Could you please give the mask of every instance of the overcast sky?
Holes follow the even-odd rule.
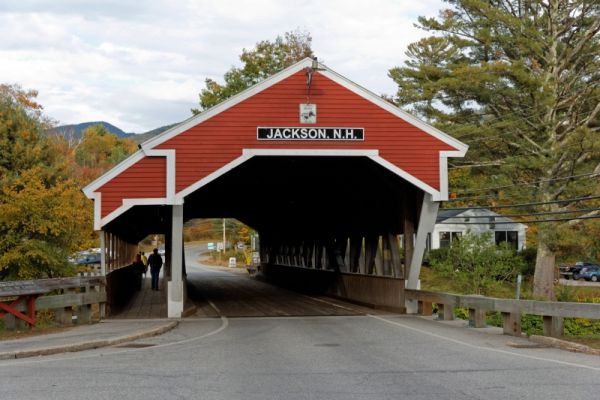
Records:
[[[407,45],[426,34],[413,26],[419,15],[436,16],[443,5],[441,0],[298,0],[292,1],[258,0],[244,1],[222,0],[37,0],[0,0],[0,83],[19,83],[22,87],[40,90],[39,100],[48,115],[62,124],[104,120],[130,132],[141,132],[188,118],[207,77],[221,81],[223,74],[233,65],[240,66],[239,55],[243,48],[252,48],[257,41],[275,39],[277,35],[299,28],[312,34],[314,52],[328,67],[378,94],[395,92],[395,85],[387,75],[387,70],[404,62]]]

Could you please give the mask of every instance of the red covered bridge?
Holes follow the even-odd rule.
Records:
[[[261,258],[265,272],[292,266],[345,274],[376,275],[408,280],[407,287],[416,288],[427,235],[433,227],[439,202],[447,198],[447,157],[463,157],[468,146],[426,124],[314,60],[306,59],[142,144],[140,150],[85,188],[84,193],[95,202],[95,229],[101,231],[104,271],[108,273],[132,261],[138,242],[151,233],[166,234],[166,264],[168,317],[181,317],[185,295],[185,274],[182,232],[183,222],[194,218],[213,217],[236,218],[257,230],[260,236]],[[399,234],[402,238],[403,256],[399,249]]]

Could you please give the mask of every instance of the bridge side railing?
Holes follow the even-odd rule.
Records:
[[[106,301],[106,277],[88,274],[83,276],[63,278],[17,281],[0,282],[0,318],[4,316],[5,328],[14,329],[25,323],[33,327],[37,323],[36,316],[36,310],[52,310],[55,314],[56,321],[64,325],[71,325],[74,319],[80,324],[91,322],[92,314],[92,305],[98,304],[98,311]]]
[[[543,322],[543,332],[544,336],[558,337],[562,336],[564,332],[563,318],[579,318],[600,319],[600,304],[567,302],[525,300],[503,299],[486,297],[474,295],[459,295],[418,290],[405,289],[405,299],[418,301],[418,313],[422,315],[432,315],[433,303],[438,305],[438,318],[442,320],[453,320],[455,308],[465,308],[469,310],[469,325],[478,328],[485,327],[485,318],[488,311],[500,312],[503,320],[503,334],[521,336],[521,315],[526,314],[542,316]]]

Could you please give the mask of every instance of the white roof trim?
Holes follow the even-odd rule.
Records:
[[[95,220],[94,229],[96,230],[100,230],[110,222],[127,211],[133,207],[137,205],[166,205],[171,204],[167,198],[139,198],[137,199],[123,199],[122,205],[100,220]],[[99,224],[96,222],[99,221]]]
[[[433,201],[439,201],[446,200],[443,195],[444,190],[439,191],[400,168],[394,164],[390,162],[379,156],[372,156],[368,158],[370,158],[385,168],[389,170],[415,186],[419,188],[425,192],[431,195]]]
[[[175,202],[183,202],[185,197],[247,161],[255,156],[334,156],[367,157],[414,185],[426,192],[432,195],[434,201],[439,201],[444,199],[441,192],[437,190],[400,168],[379,156],[379,150],[360,149],[243,149],[242,155],[234,160],[176,194],[175,198]]]
[[[365,156],[369,157],[374,156],[378,156],[379,150],[352,149],[243,149],[243,155],[256,156]]]

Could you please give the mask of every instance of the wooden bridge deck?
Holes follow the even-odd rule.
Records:
[[[149,272],[146,278],[142,278],[142,289],[136,293],[125,307],[116,313],[109,316],[112,319],[140,319],[163,318],[167,318],[167,308],[166,291],[162,276],[159,283],[161,290],[157,291],[151,290],[151,280]]]

